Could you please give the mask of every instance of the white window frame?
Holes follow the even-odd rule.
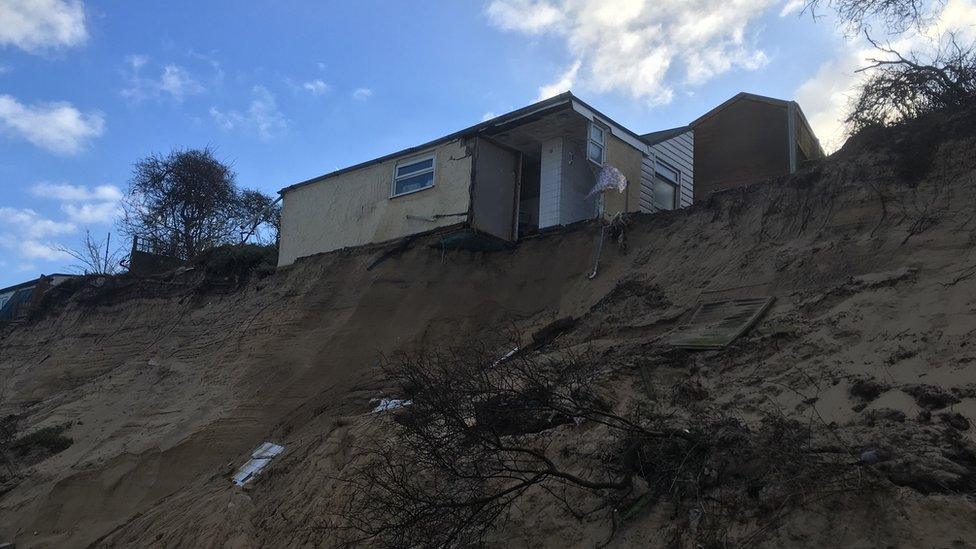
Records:
[[[673,185],[675,189],[674,197],[674,203],[670,209],[675,210],[680,209],[681,200],[682,178],[683,176],[681,171],[668,163],[661,160],[655,157],[654,162],[654,176],[655,180],[659,179],[665,184]],[[667,178],[659,175],[658,165],[659,165],[675,173],[677,177],[675,181],[671,181]],[[655,202],[657,202],[657,198],[655,195]]]
[[[605,162],[607,137],[610,130],[606,125],[599,123],[595,121],[590,121],[587,131],[587,142],[586,157],[589,161],[602,167]],[[590,157],[589,149],[590,145],[594,145],[600,149],[600,160],[598,162]],[[593,137],[593,129],[598,129],[602,137],[602,142],[596,141]]]
[[[436,156],[433,152],[425,155],[412,157],[398,160],[394,166],[393,175],[391,186],[390,198],[395,198],[427,190],[433,188],[436,183]],[[421,188],[399,193],[396,190],[398,180],[406,179],[427,173],[431,173],[431,184]],[[427,169],[421,170],[399,177],[398,176],[399,168],[427,161],[431,160],[431,167]]]

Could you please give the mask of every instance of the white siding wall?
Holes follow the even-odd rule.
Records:
[[[539,228],[543,228],[560,224],[561,190],[560,182],[562,177],[562,154],[563,142],[562,138],[556,138],[543,142],[541,154],[540,179]]]
[[[540,191],[539,224],[540,228],[558,225],[565,225],[585,219],[590,219],[596,217],[596,202],[592,197],[587,201],[586,196],[594,184],[594,176],[582,151],[578,151],[563,138],[559,137],[546,141],[542,145],[542,153],[540,173]]]
[[[652,213],[661,210],[654,201],[653,188],[654,160],[660,160],[681,172],[680,207],[692,206],[694,193],[694,182],[693,161],[694,141],[693,130],[689,131],[651,146],[651,155],[644,157],[642,164],[640,206],[642,212]]]

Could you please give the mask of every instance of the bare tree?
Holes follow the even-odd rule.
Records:
[[[190,261],[204,251],[225,244],[237,244],[247,239],[256,223],[275,223],[275,212],[267,207],[273,200],[257,191],[240,191],[235,184],[235,175],[229,167],[215,158],[212,149],[206,148],[201,150],[176,150],[165,156],[151,155],[135,164],[129,190],[123,202],[122,230],[128,235],[146,239],[165,252]]]
[[[104,241],[95,241],[90,232],[86,230],[85,239],[79,248],[69,248],[63,245],[56,246],[56,250],[68,255],[78,262],[72,269],[85,275],[113,275],[121,272],[121,265],[120,261],[124,255],[124,250],[120,247],[112,247],[112,236],[109,232]]]
[[[623,406],[607,397],[608,386],[628,368],[603,354],[562,348],[549,356],[523,351],[501,362],[483,347],[398,354],[385,362],[384,369],[413,402],[396,416],[395,428],[380,442],[360,447],[338,479],[352,494],[323,526],[345,544],[396,547],[443,547],[478,546],[511,515],[513,508],[529,493],[550,498],[569,516],[604,520],[611,527],[666,499],[674,510],[676,525],[696,517],[695,537],[727,540],[729,524],[760,520],[764,527],[827,489],[847,489],[845,456],[830,456],[811,450],[809,428],[784,418],[770,418],[756,431],[730,416],[715,417],[703,411],[689,416],[646,402]],[[778,490],[770,502],[777,513],[763,515],[748,492],[758,485]],[[676,386],[673,400],[683,407],[680,396],[697,392]]]
[[[277,242],[280,229],[281,212],[280,199],[273,199],[269,196],[257,190],[243,190],[239,197],[241,228],[241,244],[254,238],[259,243],[268,243],[273,244]]]
[[[858,72],[869,72],[852,104],[846,122],[852,133],[870,126],[886,126],[941,110],[961,108],[976,102],[976,53],[971,45],[964,47],[958,44],[954,35],[950,35],[937,49],[933,55],[925,59],[916,52],[903,55],[887,45],[881,45],[866,34],[867,38],[883,57],[869,59],[869,64]]]
[[[944,4],[944,0],[806,0],[803,12],[817,17],[817,10],[825,7],[833,10],[852,33],[856,34],[869,29],[873,23],[879,23],[888,33],[899,34],[912,28],[921,29],[931,18],[933,13]]]

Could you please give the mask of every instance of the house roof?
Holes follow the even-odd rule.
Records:
[[[796,101],[791,101],[745,92],[739,92],[739,93],[712,109],[690,123],[691,128],[697,125],[703,121],[717,114],[731,105],[739,101],[746,100],[750,100],[769,104],[782,107],[786,107],[793,105],[799,115],[801,122],[812,136],[816,137],[804,114],[802,109]]]
[[[31,287],[37,284],[40,279],[46,277],[72,277],[77,275],[58,273],[53,273],[50,275],[42,275],[37,278],[28,281],[13,285],[4,288],[0,288],[0,294],[4,294],[9,292]]]
[[[432,147],[462,138],[490,132],[498,132],[564,109],[571,108],[588,117],[597,117],[602,121],[611,125],[612,132],[620,137],[636,148],[642,148],[644,142],[640,136],[590,106],[568,91],[551,98],[543,100],[425,143],[331,172],[285,187],[279,191],[281,195],[300,187],[396,158],[423,151]]]
[[[693,128],[689,125],[648,133],[641,136],[641,139],[651,145],[657,144],[677,136],[691,130]]]

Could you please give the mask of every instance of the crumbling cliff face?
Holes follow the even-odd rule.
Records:
[[[36,319],[0,335],[0,413],[10,442],[54,426],[72,443],[66,449],[14,452],[8,442],[0,487],[0,541],[13,540],[21,547],[106,546],[332,546],[348,538],[334,518],[360,495],[348,483],[360,448],[397,436],[394,413],[373,413],[372,398],[409,396],[377,367],[396,351],[473,346],[512,326],[527,335],[563,317],[575,319],[531,352],[543,358],[583,350],[612,368],[598,388],[609,409],[624,416],[637,407],[672,419],[674,427],[713,435],[704,449],[670,464],[668,447],[659,449],[657,465],[669,463],[672,483],[644,472],[624,495],[590,491],[568,493],[577,505],[597,507],[610,496],[625,506],[575,515],[551,486],[532,486],[486,536],[488,545],[537,547],[729,544],[784,546],[962,546],[976,544],[976,454],[970,422],[976,420],[976,353],[971,344],[976,326],[975,117],[965,113],[860,137],[836,155],[793,176],[718,195],[690,209],[631,218],[624,245],[615,241],[604,246],[597,277],[589,279],[600,226],[585,224],[523,242],[514,250],[488,253],[446,252],[423,241],[367,271],[382,249],[366,248],[311,257],[235,290],[191,289],[176,279],[79,290]],[[750,331],[722,350],[675,351],[667,340],[702,301],[767,296],[776,300]],[[533,436],[545,437],[548,455],[560,468],[582,475],[619,442],[612,431],[585,421],[557,422]],[[229,479],[256,446],[269,440],[286,448],[255,481],[238,488]]]

